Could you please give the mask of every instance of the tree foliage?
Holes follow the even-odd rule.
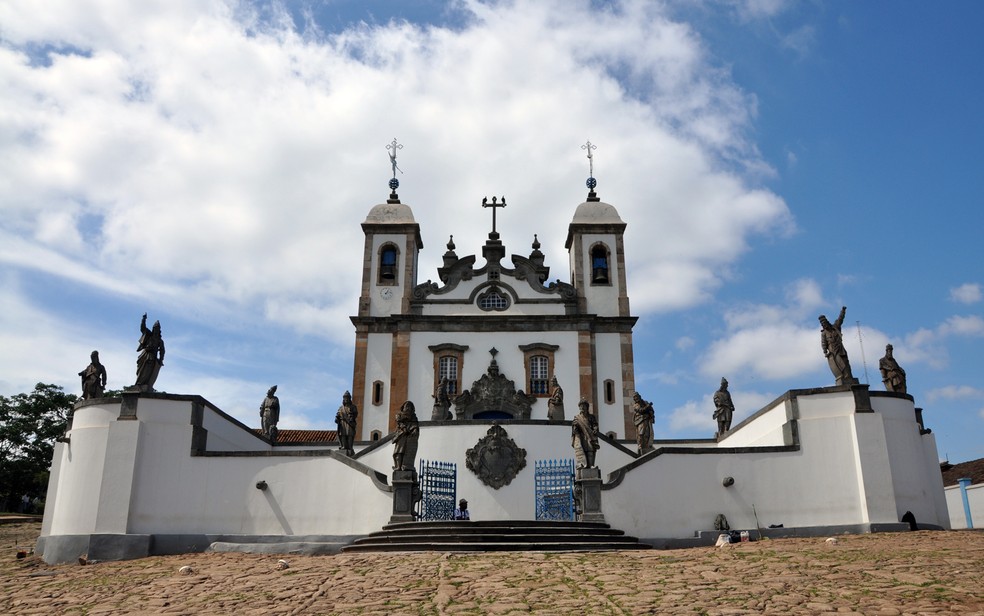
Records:
[[[60,386],[38,383],[32,392],[17,394],[11,397],[0,396],[0,502],[17,503],[22,495],[45,497],[46,490],[55,439],[64,432],[67,420],[78,399],[76,395],[65,393]]]

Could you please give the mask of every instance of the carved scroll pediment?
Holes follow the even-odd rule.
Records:
[[[454,401],[456,419],[472,419],[477,414],[489,411],[499,411],[510,415],[515,419],[529,419],[531,415],[532,405],[536,397],[516,389],[514,382],[500,373],[494,359],[485,374],[473,383],[470,389],[463,391]]]
[[[474,447],[467,450],[466,455],[466,467],[473,472],[488,486],[498,489],[510,483],[526,465],[526,450],[518,446],[498,423],[493,423],[486,435],[480,439]]]
[[[421,300],[432,294],[441,295],[449,292],[456,288],[461,281],[469,280],[482,270],[475,270],[473,266],[476,260],[474,254],[457,260],[454,264],[447,268],[439,268],[439,278],[446,284],[442,286],[429,280],[414,287],[412,291],[412,299]]]

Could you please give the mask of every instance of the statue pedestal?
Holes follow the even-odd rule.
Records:
[[[575,483],[576,489],[580,494],[580,508],[579,521],[588,522],[605,522],[604,516],[602,512],[601,491],[602,482],[600,468],[580,468],[576,470]]]
[[[392,478],[393,488],[393,511],[389,523],[408,522],[415,521],[413,508],[419,494],[419,484],[416,470],[394,470]]]

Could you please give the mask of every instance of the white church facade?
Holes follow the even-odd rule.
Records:
[[[626,281],[623,233],[626,226],[613,206],[601,202],[593,192],[574,212],[566,243],[570,256],[571,282],[548,281],[550,271],[535,235],[528,255],[509,255],[493,226],[479,258],[474,255],[458,258],[451,238],[436,282],[417,283],[418,252],[422,247],[420,231],[410,207],[401,203],[394,192],[386,203],[373,207],[362,226],[366,237],[359,315],[352,319],[357,331],[352,398],[361,411],[358,437],[373,440],[394,430],[396,413],[404,401],[413,400],[423,416],[430,415],[431,401],[443,378],[448,377],[455,419],[547,419],[547,401],[554,376],[567,394],[567,420],[573,416],[580,398],[586,398],[597,416],[601,431],[615,438],[634,438],[630,396],[634,390],[631,331],[636,319],[630,316]],[[494,362],[504,383],[511,380],[515,386],[473,387]],[[494,210],[507,204],[495,198],[484,204]]]
[[[634,390],[632,332],[621,217],[593,194],[573,209],[568,235],[570,282],[552,281],[535,236],[529,253],[508,255],[493,224],[480,256],[459,256],[450,240],[435,281],[418,282],[417,263],[424,242],[410,207],[400,202],[394,191],[388,201],[371,209],[363,225],[365,248],[361,295],[354,323],[356,337],[352,397],[359,410],[355,454],[347,457],[336,442],[280,443],[231,417],[200,396],[137,391],[79,402],[65,437],[56,443],[39,550],[47,562],[68,562],[84,554],[94,561],[203,550],[229,544],[278,546],[284,551],[332,552],[388,524],[399,505],[393,466],[395,417],[404,401],[414,401],[420,421],[416,458],[456,467],[455,496],[468,498],[473,520],[533,520],[541,514],[537,470],[542,461],[571,458],[571,421],[580,399],[586,399],[599,424],[600,513],[608,524],[657,547],[713,544],[715,520],[724,515],[733,529],[752,529],[765,536],[806,535],[907,529],[906,516],[925,528],[950,528],[934,435],[923,427],[912,396],[853,384],[790,390],[717,438],[655,441],[648,453],[636,450],[631,397]],[[493,477],[479,466],[501,454],[481,447],[494,434],[509,446],[509,475]],[[548,418],[548,398],[554,376],[566,393],[564,419]],[[439,404],[442,380],[450,404]],[[485,202],[495,212],[504,202]]]

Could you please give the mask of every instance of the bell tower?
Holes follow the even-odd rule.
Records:
[[[630,316],[627,290],[623,236],[626,226],[613,205],[602,202],[595,191],[598,182],[593,176],[593,144],[589,141],[581,148],[587,151],[590,173],[586,183],[589,192],[586,200],[577,207],[570,225],[565,247],[569,250],[571,281],[577,292],[578,314],[592,316],[590,331],[579,332],[578,361],[580,395],[588,400],[603,433],[624,434],[626,438],[635,438],[635,427],[632,419],[631,398],[635,388],[632,331],[636,318]]]
[[[396,154],[402,147],[395,138],[388,147],[394,177],[388,182],[391,192],[387,201],[372,207],[362,225],[365,236],[362,283],[357,316],[352,319],[356,329],[355,354],[352,397],[359,410],[356,438],[363,441],[389,432],[393,407],[407,399],[409,340],[405,331],[398,331],[399,316],[409,314],[412,291],[417,282],[418,255],[423,246],[419,227],[409,206],[401,202],[397,193],[398,188]]]
[[[623,235],[626,225],[612,205],[602,202],[595,192],[597,181],[593,176],[593,161],[592,150],[596,147],[588,141],[582,148],[587,150],[592,173],[586,181],[589,192],[586,200],[577,207],[571,223],[565,246],[569,252],[572,285],[577,289],[580,312],[609,317],[629,317],[629,304],[626,283]]]

